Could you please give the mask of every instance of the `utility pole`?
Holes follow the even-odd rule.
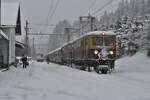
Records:
[[[90,19],[91,31],[94,31],[95,17],[91,16],[90,16]]]
[[[70,33],[74,32],[72,31],[76,31],[76,32],[81,30],[77,28],[66,27],[68,28],[64,28],[65,32],[65,33],[67,36],[67,41],[68,43],[71,39],[71,37]]]
[[[35,58],[36,50],[35,41],[34,43],[34,39],[33,37],[32,46],[32,58]]]
[[[94,17],[90,15],[86,16],[81,16],[79,17],[80,25],[80,30],[83,36],[84,30],[84,28],[90,25],[89,29],[90,27],[90,30],[85,30],[88,31],[94,31],[95,17]],[[86,23],[86,24],[85,25],[85,23]]]
[[[26,55],[30,56],[29,55],[29,40],[28,35],[29,29],[28,25],[29,25],[28,21],[26,20],[25,32],[26,32],[25,42],[26,46]]]
[[[70,40],[70,29],[69,28],[65,28],[65,33],[67,36],[67,42],[71,41]]]

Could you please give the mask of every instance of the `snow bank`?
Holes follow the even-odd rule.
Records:
[[[21,68],[23,67],[16,68],[12,67],[9,71],[4,72],[0,72],[0,100],[150,100],[150,64],[149,59],[145,55],[141,53],[137,53],[135,56],[131,57],[127,57],[120,59],[116,62],[116,67],[115,71],[111,74],[103,75],[101,74],[99,75],[94,72],[87,72],[60,65],[49,63],[51,64],[42,63],[38,62],[34,62],[26,69]]]
[[[143,72],[150,72],[150,58],[147,57],[144,53],[138,52],[136,55],[132,56],[128,56],[121,59],[117,60],[116,65],[118,67],[119,71],[130,72],[138,72],[136,71]]]

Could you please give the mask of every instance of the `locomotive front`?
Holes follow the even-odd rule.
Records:
[[[87,40],[89,41],[87,43],[88,53],[87,55],[89,60],[90,58],[92,62],[91,63],[94,67],[97,72],[99,73],[101,71],[103,73],[107,73],[107,71],[109,71],[113,69],[114,69],[115,62],[116,56],[116,35],[114,33],[102,32],[103,33],[89,35]]]

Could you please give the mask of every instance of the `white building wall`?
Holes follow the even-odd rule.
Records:
[[[15,62],[15,28],[11,28],[10,27],[8,36],[9,40],[9,64],[12,64],[10,63]]]
[[[1,30],[3,30],[5,34],[7,34],[9,42],[9,64],[12,64],[10,63],[15,62],[15,27],[13,26],[8,26],[10,27],[6,27]]]

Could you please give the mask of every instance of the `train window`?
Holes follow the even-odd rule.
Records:
[[[99,36],[94,36],[93,39],[93,44],[94,46],[103,45],[103,38]]]
[[[101,46],[105,45],[106,46],[112,46],[114,42],[113,38],[114,40],[114,38],[110,36],[103,36],[105,37],[101,36],[93,36],[93,46]],[[103,43],[104,43],[104,44],[103,45]]]
[[[104,38],[105,42],[105,45],[108,46],[112,46],[113,44],[113,37],[106,37]]]

